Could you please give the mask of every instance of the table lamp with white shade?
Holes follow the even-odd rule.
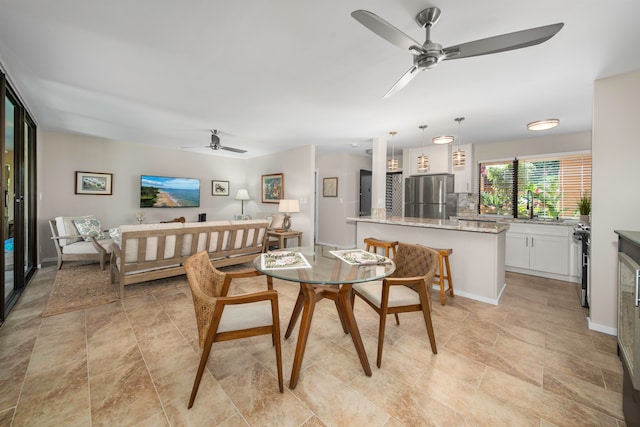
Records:
[[[244,209],[243,211],[244,205],[244,201],[246,200],[250,200],[250,197],[247,189],[239,189],[235,197],[236,200],[241,200],[242,205],[241,208],[241,214],[244,215]]]
[[[298,199],[281,199],[279,203],[279,207],[278,211],[286,214],[283,223],[283,228],[287,231],[289,231],[291,224],[291,220],[289,214],[292,213],[296,213],[300,212],[299,203]]]

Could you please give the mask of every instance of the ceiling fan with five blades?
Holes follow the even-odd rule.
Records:
[[[432,41],[430,37],[431,28],[439,19],[441,12],[438,7],[431,7],[423,10],[416,15],[415,22],[426,31],[426,40],[422,44],[416,41],[374,13],[364,10],[357,10],[351,13],[352,17],[382,38],[395,45],[409,51],[413,54],[413,65],[394,85],[385,95],[385,98],[390,97],[409,83],[420,71],[432,69],[442,61],[496,53],[532,46],[545,42],[556,34],[565,24],[560,23],[528,29],[464,43],[444,48],[439,44]]]

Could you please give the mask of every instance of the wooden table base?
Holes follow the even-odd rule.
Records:
[[[306,283],[300,283],[300,290],[285,335],[285,339],[289,338],[301,312],[302,316],[296,348],[289,387],[293,390],[297,384],[308,337],[312,318],[316,303],[325,298],[333,300],[335,304],[344,332],[350,334],[364,371],[367,376],[371,377],[372,373],[358,327],[354,316],[350,297],[352,284],[334,285],[313,285]]]

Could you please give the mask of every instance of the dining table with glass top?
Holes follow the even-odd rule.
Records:
[[[395,265],[390,259],[383,256],[366,252],[361,249],[350,249],[346,250],[327,246],[314,246],[310,247],[297,247],[263,253],[253,261],[256,269],[269,276],[283,280],[300,283],[300,288],[285,335],[285,339],[289,338],[301,313],[302,314],[289,387],[294,389],[298,381],[315,306],[318,301],[326,298],[334,301],[343,331],[351,337],[365,374],[370,377],[372,373],[353,311],[351,302],[352,284],[382,279],[395,271]]]

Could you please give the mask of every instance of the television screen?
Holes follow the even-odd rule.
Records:
[[[199,179],[141,175],[140,207],[199,207],[200,193],[200,183]]]

